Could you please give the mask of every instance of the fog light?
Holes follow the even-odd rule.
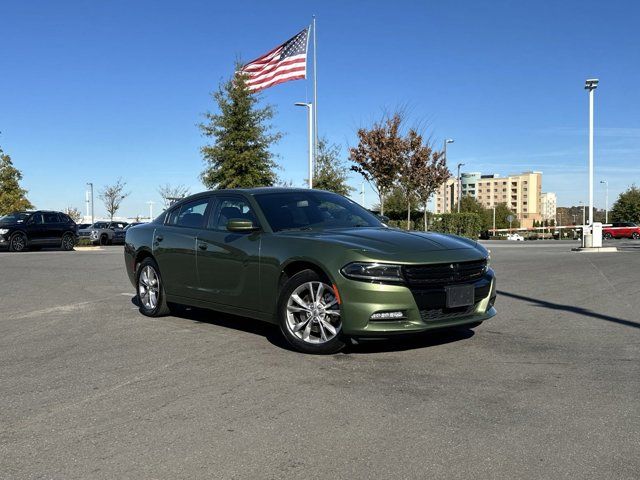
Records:
[[[371,315],[370,320],[396,320],[400,319],[405,318],[405,313],[402,311],[390,311],[386,312],[377,312]]]

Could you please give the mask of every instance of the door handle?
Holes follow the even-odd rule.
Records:
[[[208,249],[207,244],[201,243],[199,244],[198,245],[199,249],[204,250]]]
[[[161,242],[163,240],[163,236],[159,235],[157,236],[156,237],[156,241]]]

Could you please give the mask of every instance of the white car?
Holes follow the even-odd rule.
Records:
[[[508,234],[507,236],[507,240],[514,241],[523,241],[525,240],[524,237],[517,233],[512,233],[514,234]]]

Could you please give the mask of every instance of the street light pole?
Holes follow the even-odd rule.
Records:
[[[94,200],[93,183],[89,182],[86,185],[90,187],[91,205],[91,222],[93,225],[94,221]]]
[[[586,225],[586,206],[583,201],[581,201],[578,203],[582,206],[583,214],[583,220],[582,224],[583,226]]]
[[[156,203],[152,201],[148,201],[147,203],[149,206],[149,216],[151,222],[153,219],[153,204]]]
[[[585,83],[585,87],[589,92],[589,225],[593,224],[593,172],[594,134],[594,92],[598,85],[599,79],[587,79]]]
[[[448,138],[450,139],[446,139],[442,142],[444,143],[443,147],[445,166],[447,162],[447,144],[454,143],[454,139]],[[447,213],[447,200],[449,196],[448,191],[447,183],[445,182],[444,187],[445,185],[445,191],[444,206],[443,204],[444,209],[444,213]]]
[[[466,165],[463,163],[458,163],[457,168],[457,184],[458,190],[457,201],[457,212],[460,213],[461,193],[461,179],[460,172],[461,166],[462,166]]]
[[[313,174],[314,152],[314,145],[313,120],[313,103],[298,102],[294,105],[307,107],[308,111],[308,125],[309,147],[309,172],[308,185],[311,190],[313,187]]]
[[[494,202],[493,209],[493,236],[495,236],[496,224],[496,209],[495,204]]]
[[[606,180],[601,180],[600,182],[601,184],[605,184],[605,223],[608,224],[608,181]]]

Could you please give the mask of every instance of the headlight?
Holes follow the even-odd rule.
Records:
[[[400,265],[375,263],[350,263],[341,269],[341,273],[346,277],[351,279],[367,281],[372,281],[391,282],[398,283],[403,282]]]
[[[0,234],[5,234],[9,232],[9,229],[0,229]]]

